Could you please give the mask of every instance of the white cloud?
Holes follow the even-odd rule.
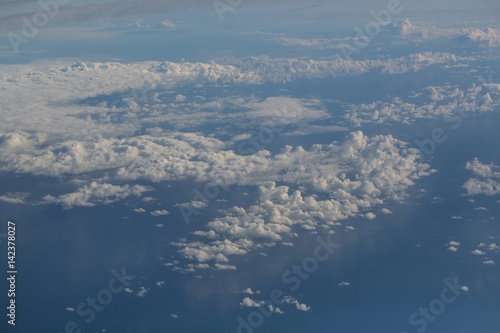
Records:
[[[469,178],[463,186],[469,196],[482,194],[481,195],[493,196],[500,193],[500,169],[495,163],[486,164],[480,163],[477,157],[471,162],[467,162],[466,167],[467,170],[471,170],[475,176],[479,177],[481,178]],[[477,209],[483,210],[487,208],[481,207],[477,207]]]
[[[351,283],[343,281],[344,282],[340,282],[338,285],[338,286],[345,287],[350,286],[351,284]]]
[[[265,302],[263,301],[255,301],[248,297],[245,297],[240,304],[241,307],[259,307],[265,304]]]
[[[366,213],[365,216],[366,218],[371,220],[376,218],[376,215],[374,213],[370,212]]]
[[[80,188],[75,192],[62,195],[56,198],[49,195],[43,198],[43,203],[56,203],[61,205],[66,209],[80,206],[83,207],[90,207],[98,205],[107,205],[117,201],[125,199],[130,196],[140,196],[144,193],[153,189],[140,185],[128,185],[119,186],[106,183],[98,183],[94,181],[90,183],[90,184]]]
[[[486,253],[478,249],[476,249],[470,253],[473,253],[471,254],[478,255],[485,255]]]
[[[381,211],[383,214],[392,214],[392,210],[391,212],[390,210],[386,208],[382,208]]]
[[[27,202],[25,201],[30,195],[30,193],[24,192],[15,192],[13,193],[7,193],[4,195],[0,195],[0,201],[3,201],[12,204],[24,204]]]
[[[164,216],[170,214],[167,210],[156,210],[149,213],[153,216]]]
[[[216,270],[236,270],[236,266],[232,265],[223,264],[217,263],[215,263],[214,266]]]
[[[423,92],[427,98],[420,102],[421,98],[416,99],[419,103],[415,102],[405,101],[401,98],[397,97],[393,98],[391,102],[383,101],[375,101],[369,104],[358,104],[348,106],[347,111],[344,117],[346,124],[351,124],[355,126],[360,126],[364,124],[383,124],[392,123],[411,124],[420,119],[444,119],[455,126],[461,121],[457,118],[457,110],[461,110],[462,114],[470,115],[475,114],[480,114],[486,112],[494,112],[500,105],[500,99],[491,99],[491,96],[497,88],[492,84],[485,83],[479,86],[475,84],[463,90],[453,86],[436,87],[432,86],[427,87]]]
[[[302,303],[298,302],[298,300],[290,296],[287,296],[283,298],[284,303],[286,303],[295,305],[297,310],[306,312],[310,310],[310,307]]]
[[[500,250],[500,247],[495,243],[490,243],[492,244],[488,245],[487,250],[493,251],[497,251]]]
[[[488,265],[494,265],[494,260],[487,260],[483,261],[483,264]]]
[[[251,288],[247,288],[242,291],[241,292],[241,293],[253,295],[254,293]]]
[[[293,237],[296,226],[313,232],[319,227],[328,229],[337,227],[339,221],[352,216],[366,216],[363,211],[383,203],[387,200],[403,200],[406,196],[405,189],[413,184],[413,180],[429,174],[428,166],[417,162],[417,155],[402,143],[389,136],[379,136],[370,139],[360,132],[350,133],[347,139],[341,146],[332,145],[326,146],[314,145],[309,152],[301,148],[287,147],[272,159],[260,164],[259,171],[263,170],[262,165],[268,165],[266,173],[259,173],[258,181],[264,181],[270,171],[273,179],[303,186],[302,190],[292,190],[287,186],[276,186],[276,182],[266,182],[258,188],[258,203],[247,208],[235,207],[225,211],[223,216],[210,221],[204,230],[194,231],[195,235],[207,238],[212,241],[206,242],[198,241],[174,243],[185,258],[203,262],[212,261],[227,262],[230,255],[243,255],[260,246],[273,246],[284,237]],[[325,200],[319,200],[313,196],[305,194],[307,191],[322,192],[329,196]],[[286,173],[273,171],[277,165],[287,165]],[[309,166],[306,174],[303,169],[305,165]],[[254,161],[261,157],[251,156]],[[352,178],[347,178],[346,173],[350,173]]]
[[[142,286],[138,289],[140,290],[136,293],[136,296],[141,297],[145,297],[145,296],[148,292],[150,290]]]

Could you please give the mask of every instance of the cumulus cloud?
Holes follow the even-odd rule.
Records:
[[[167,210],[156,210],[149,213],[153,216],[164,216],[170,214]]]
[[[198,230],[193,233],[202,239],[195,241],[181,241],[172,243],[183,257],[200,262],[227,262],[232,255],[245,255],[255,248],[274,246],[285,238],[291,238],[301,229],[313,232],[319,228],[330,229],[337,227],[340,221],[352,216],[366,216],[365,210],[381,204],[388,200],[402,201],[406,196],[405,190],[413,184],[413,180],[429,174],[428,165],[419,163],[414,151],[405,147],[403,143],[389,136],[378,136],[370,139],[360,132],[350,133],[343,145],[313,146],[309,152],[301,148],[294,149],[288,147],[273,159],[287,166],[287,171],[274,173],[272,177],[294,185],[304,186],[303,190],[291,190],[289,186],[277,186],[275,181],[268,181],[259,186],[257,203],[249,207],[234,207],[225,211],[223,216],[210,221],[204,230]],[[329,197],[321,200],[306,193],[309,191],[324,193]],[[264,181],[272,168],[273,163],[265,163],[270,167],[267,172],[260,175],[259,180]],[[307,174],[303,169],[307,164],[308,168]]]
[[[241,292],[241,293],[246,294],[253,295],[254,293],[252,289],[251,288],[247,288],[242,291]]]
[[[447,249],[448,250],[454,252],[458,251],[458,246],[462,245],[458,242],[454,241],[450,241],[447,245],[446,243]]]
[[[244,308],[245,307],[256,308],[264,306],[269,310],[276,313],[281,314],[285,313],[281,309],[272,305],[270,301],[261,300],[257,301],[249,297],[245,297],[240,303],[240,307]],[[289,304],[294,306],[296,310],[302,311],[306,312],[310,310],[310,307],[305,304],[301,303],[295,298],[291,296],[284,296],[281,304],[286,305],[284,304]]]
[[[241,307],[259,307],[265,304],[265,302],[263,301],[255,301],[248,297],[245,297],[240,304]]]
[[[466,165],[466,169],[472,171],[477,178],[471,178],[464,183],[463,187],[469,196],[482,194],[481,195],[493,196],[500,193],[500,169],[495,163],[485,164],[481,163],[476,157],[473,161],[469,161]]]
[[[284,303],[292,304],[295,305],[296,309],[300,311],[304,311],[306,312],[310,310],[310,307],[305,304],[298,302],[298,300],[290,296],[287,296],[283,298]]]
[[[379,124],[394,123],[411,124],[420,119],[434,119],[445,118],[445,121],[455,126],[459,123],[460,114],[466,115],[479,114],[486,112],[492,112],[498,109],[500,102],[499,98],[494,98],[500,85],[491,83],[485,83],[481,85],[473,85],[464,89],[450,86],[442,87],[437,87],[429,86],[421,93],[426,95],[427,99],[422,102],[416,102],[406,101],[398,97],[393,98],[391,102],[383,101],[375,101],[369,104],[358,104],[349,106],[344,117],[347,124],[351,124],[355,126],[360,126],[364,124]]]
[[[151,190],[149,187],[140,185],[125,185],[121,186],[104,183],[99,183],[94,181],[72,193],[65,194],[58,197],[57,198],[50,195],[45,196],[42,201],[45,203],[57,203],[67,209],[75,207],[92,207],[98,205],[107,205],[117,201],[125,199],[131,196],[140,196],[144,193]]]
[[[30,196],[30,193],[24,192],[15,192],[11,193],[9,192],[4,195],[0,195],[0,201],[3,201],[7,203],[14,204],[26,204],[25,200]]]
[[[136,293],[136,296],[141,297],[145,297],[145,296],[148,292],[150,290],[142,286],[138,289],[140,290]]]

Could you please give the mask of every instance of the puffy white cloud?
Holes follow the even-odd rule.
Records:
[[[493,251],[497,251],[500,250],[500,247],[495,243],[491,243],[491,244],[487,246],[487,250]]]
[[[471,254],[478,255],[485,255],[486,253],[478,249],[476,249],[470,253],[473,253]]]
[[[9,192],[4,195],[0,195],[0,201],[3,201],[12,204],[22,204],[26,203],[26,199],[30,196],[30,193],[24,192],[17,192],[11,193]]]
[[[298,302],[299,301],[291,296],[287,296],[283,298],[284,303],[292,304],[295,305],[297,310],[306,312],[310,310],[310,307],[305,304]]]
[[[480,194],[490,196],[500,193],[500,168],[496,165],[494,163],[486,164],[481,163],[476,157],[472,162],[467,162],[466,167],[467,170],[471,170],[475,176],[479,177],[481,178],[471,178],[464,183],[463,188],[467,191],[467,195],[478,195]]]
[[[262,300],[261,301],[257,301],[249,297],[245,297],[240,303],[240,307],[245,307],[256,308],[266,306],[271,312],[275,312],[279,314],[283,314],[285,312],[278,308],[273,306],[270,301],[266,301]],[[305,304],[301,303],[295,298],[291,296],[285,296],[282,303],[283,305],[288,304],[295,306],[296,310],[308,312],[311,308]]]
[[[149,213],[153,216],[164,216],[170,214],[167,210],[156,210]]]
[[[234,207],[225,211],[224,216],[216,218],[208,223],[204,230],[195,231],[194,235],[210,240],[207,242],[197,241],[173,243],[179,248],[179,253],[186,258],[202,262],[212,261],[219,262],[227,262],[230,255],[244,255],[255,248],[273,246],[278,242],[291,237],[302,228],[312,232],[319,228],[328,229],[337,227],[340,221],[356,215],[367,216],[363,211],[382,204],[387,200],[403,200],[406,196],[405,190],[413,184],[413,180],[429,174],[428,165],[417,162],[417,156],[413,150],[406,148],[405,144],[389,136],[377,136],[370,139],[360,132],[350,134],[345,142],[339,146],[333,144],[326,146],[314,145],[309,152],[301,148],[287,147],[270,162],[260,164],[268,166],[268,171],[259,175],[259,181],[265,181],[271,171],[273,179],[304,187],[300,190],[291,190],[289,186],[277,186],[275,181],[264,182],[258,189],[258,202],[246,208]],[[286,172],[272,172],[276,165],[287,165]],[[313,195],[308,195],[308,191],[315,193],[325,193],[326,198],[319,200]]]
[[[496,94],[496,84],[489,83],[485,83],[481,85],[473,85],[463,90],[456,87],[447,86],[443,87],[427,87],[424,92],[427,98],[424,102],[419,104],[406,101],[397,97],[390,102],[375,101],[369,104],[364,104],[350,105],[344,117],[345,121],[356,126],[360,126],[364,124],[379,124],[394,123],[411,124],[420,119],[434,119],[445,118],[445,120],[455,126],[459,123],[460,112],[465,115],[479,114],[485,112],[492,112],[498,109],[500,102],[498,98],[491,98]]]
[[[71,208],[80,206],[85,207],[90,207],[98,205],[107,205],[117,201],[122,200],[130,196],[140,196],[144,193],[151,190],[151,188],[140,185],[128,185],[119,186],[106,183],[99,183],[95,181],[79,189],[75,192],[62,195],[56,198],[52,196],[48,195],[43,198],[43,203],[56,203],[61,205],[65,208]]]
[[[241,293],[246,294],[253,295],[254,293],[252,289],[251,288],[247,288],[242,291],[241,292]]]
[[[145,296],[149,291],[150,290],[142,286],[140,286],[139,290],[136,294],[136,296],[141,297],[145,297]]]
[[[255,301],[248,297],[245,297],[240,304],[241,307],[259,307],[265,304],[265,302],[263,301]]]

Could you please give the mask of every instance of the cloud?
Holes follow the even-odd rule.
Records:
[[[170,214],[168,211],[164,210],[156,210],[149,213],[153,216],[164,216]]]
[[[138,289],[140,290],[136,293],[136,296],[141,297],[145,297],[145,296],[148,292],[150,290],[142,286]]]
[[[240,304],[240,307],[259,307],[265,304],[265,302],[263,301],[255,301],[248,297],[245,297]]]
[[[263,306],[267,306],[267,307],[271,312],[275,312],[279,314],[283,314],[285,312],[278,308],[273,306],[270,301],[257,301],[249,297],[245,297],[240,303],[240,307],[244,308],[247,307],[254,308],[258,308]],[[283,305],[288,304],[295,306],[297,310],[306,312],[310,310],[310,307],[305,304],[301,303],[295,298],[291,296],[285,296],[282,303]]]
[[[450,241],[447,245],[446,243],[447,249],[448,250],[454,252],[458,251],[458,246],[462,245],[458,242],[454,241]]]
[[[475,255],[485,255],[486,253],[478,249],[475,250],[471,252],[471,253]]]
[[[341,221],[353,216],[365,216],[365,211],[383,203],[387,200],[402,201],[406,196],[405,190],[412,185],[414,180],[429,174],[428,166],[417,162],[417,156],[411,149],[407,149],[403,143],[389,136],[379,136],[369,138],[360,132],[350,133],[342,145],[313,146],[309,152],[298,146],[298,148],[287,147],[272,159],[279,165],[287,166],[286,172],[275,172],[276,163],[269,161],[260,164],[259,181],[252,184],[264,183],[258,187],[258,201],[249,207],[234,207],[224,211],[222,216],[209,221],[204,229],[193,232],[199,239],[195,241],[181,241],[172,243],[183,257],[200,262],[228,262],[231,255],[244,255],[257,248],[274,246],[281,241],[289,242],[301,229],[313,232],[319,229],[332,229],[338,227]],[[275,181],[265,181],[269,175],[276,180],[302,187],[301,191],[287,186],[277,186]],[[309,192],[326,194],[324,198],[320,200]],[[308,172],[304,174],[303,169],[307,164]],[[253,177],[246,175],[247,182]],[[254,161],[259,156],[251,156]],[[247,162],[246,169],[251,166]]]
[[[348,282],[343,281],[345,282],[341,282],[337,285],[339,286],[344,287],[350,286],[352,284]]]
[[[241,293],[246,294],[253,295],[254,293],[251,288],[247,288],[242,291],[241,292]]]
[[[487,250],[493,251],[497,251],[500,250],[500,247],[495,243],[490,243],[492,244],[488,245]]]
[[[500,105],[500,99],[494,98],[496,93],[496,84],[485,84],[479,86],[475,85],[460,89],[453,86],[438,87],[430,86],[423,90],[422,94],[425,94],[427,98],[421,102],[422,98],[412,98],[419,102],[406,101],[398,97],[393,98],[391,102],[383,101],[375,101],[369,104],[358,104],[348,106],[344,119],[346,123],[356,126],[360,126],[366,124],[383,124],[392,123],[409,125],[421,119],[436,119],[445,118],[446,121],[456,125],[458,112],[469,115],[487,112],[494,112]]]
[[[42,203],[56,203],[63,206],[66,209],[77,207],[92,207],[98,205],[108,205],[114,202],[128,198],[130,196],[140,196],[144,193],[153,189],[140,185],[128,185],[119,186],[106,183],[98,183],[94,181],[89,184],[81,188],[80,188],[75,192],[62,195],[56,198],[50,195],[44,196]]]
[[[495,163],[485,164],[482,163],[476,158],[472,161],[467,162],[466,166],[466,170],[471,170],[475,176],[479,177],[481,178],[471,178],[464,183],[463,188],[467,191],[467,195],[471,196],[476,195],[481,195],[492,196],[500,193],[500,169]],[[479,206],[478,209],[482,209]]]
[[[0,195],[0,201],[3,201],[12,204],[24,204],[27,202],[25,201],[30,195],[30,193],[24,192],[9,192],[4,195]]]
[[[283,298],[284,303],[292,304],[295,305],[297,310],[306,312],[310,310],[310,307],[302,303],[298,302],[298,300],[290,296],[287,296]]]

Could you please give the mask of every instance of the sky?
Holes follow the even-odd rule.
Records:
[[[213,0],[201,1],[0,1],[0,232],[4,277],[0,285],[4,310],[1,332],[100,332],[141,333],[174,332],[294,332],[497,333],[499,329],[500,174],[499,135],[500,76],[498,72],[500,42],[499,3],[495,1],[435,1],[425,0],[343,1]]]

